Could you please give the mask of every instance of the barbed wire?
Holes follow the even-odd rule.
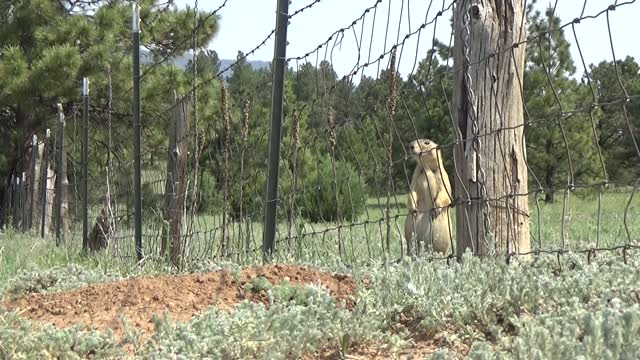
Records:
[[[592,15],[585,15],[586,1],[578,18],[510,42],[492,52],[472,58],[473,37],[469,4],[443,1],[441,7],[429,1],[424,21],[412,24],[410,1],[400,3],[396,34],[391,34],[391,1],[385,21],[380,13],[382,0],[377,0],[347,25],[331,33],[328,38],[303,55],[288,57],[285,63],[295,62],[294,74],[287,74],[295,86],[300,80],[301,61],[312,66],[310,94],[303,100],[300,88],[292,99],[287,99],[284,127],[291,137],[285,148],[293,158],[282,164],[284,177],[279,183],[278,209],[286,220],[278,224],[277,251],[336,255],[344,262],[365,258],[404,256],[404,239],[398,223],[408,216],[404,196],[411,183],[411,168],[419,163],[405,146],[411,137],[420,138],[422,119],[449,124],[446,130],[459,131],[448,91],[453,87],[445,80],[460,73],[466,83],[471,131],[466,139],[450,133],[435,149],[454,153],[452,175],[463,187],[447,194],[452,202],[425,210],[417,208],[414,213],[428,215],[444,210],[472,212],[458,205],[480,204],[484,232],[500,226],[500,211],[509,212],[509,221],[521,216],[531,220],[531,239],[537,249],[521,252],[508,248],[506,258],[546,253],[567,254],[570,250],[591,257],[595,252],[637,249],[633,226],[628,220],[639,179],[614,179],[607,171],[606,149],[600,146],[595,111],[622,108],[618,121],[626,123],[638,157],[640,150],[636,142],[629,103],[640,99],[640,94],[629,93],[618,67],[608,13],[636,1],[620,2]],[[160,60],[149,65],[142,76],[156,72],[190,41],[193,52],[193,78],[176,103],[193,96],[194,129],[178,141],[189,141],[193,146],[188,167],[191,182],[185,193],[190,221],[184,231],[185,259],[199,257],[232,257],[238,259],[259,252],[259,221],[264,205],[259,191],[266,174],[257,154],[265,140],[264,107],[255,104],[266,101],[270,76],[264,75],[229,99],[230,105],[206,111],[199,102],[199,89],[220,80],[222,91],[231,96],[221,76],[265,46],[275,33],[275,28],[253,48],[211,76],[201,79],[197,56],[200,45],[198,34],[210,18],[227,5],[227,0],[201,21],[196,0],[192,33],[171,49]],[[499,194],[485,184],[493,166],[508,167],[511,153],[493,138],[523,132],[547,124],[559,129],[560,175],[568,177],[551,183],[539,178],[527,159],[523,164],[531,175],[529,188],[515,188],[516,180],[505,174],[508,191]],[[498,98],[499,90],[488,74],[473,74],[480,65],[497,57],[516,65],[515,50],[525,44],[542,55],[541,70],[546,80],[541,86],[549,92],[552,105],[540,116],[526,102],[524,71],[516,71],[514,78],[519,86],[524,122],[505,126],[506,115]],[[601,102],[578,41],[575,24],[606,15],[616,80],[621,91]],[[551,38],[570,25],[589,89],[578,100],[566,99],[548,65],[544,47]],[[119,171],[125,175],[111,183],[108,194],[123,205],[110,215],[114,222],[127,222],[132,215],[128,207],[131,178],[125,173],[132,160],[125,144],[111,144],[129,133],[124,125],[113,132],[109,120],[109,140],[96,139],[97,144],[109,144],[109,179]],[[161,139],[148,148],[162,151],[159,161],[150,158],[143,182],[148,191],[144,237],[149,239],[148,256],[157,256],[163,224],[155,223],[167,179],[160,165],[168,149]],[[601,244],[605,210],[601,194],[613,187],[625,188],[628,195],[622,223],[627,238],[612,246]],[[569,194],[583,194],[596,194],[595,246],[588,245],[591,235],[580,237],[570,231]],[[451,63],[453,33],[447,47],[435,38],[440,16],[465,5],[462,42],[463,64]],[[571,146],[572,126],[577,121],[590,122],[594,154],[598,164],[593,178],[581,178],[579,156]],[[375,84],[387,87],[363,105],[351,99],[355,91],[354,76],[377,63],[377,77],[386,57],[388,78],[379,77]],[[481,192],[465,189],[454,149],[468,139],[472,152],[485,154],[477,160]],[[560,234],[544,231],[539,197],[542,193],[563,193]],[[344,76],[333,76],[334,51],[346,41],[353,34],[355,64]],[[412,69],[403,80],[397,71],[409,40],[416,42]],[[418,64],[422,32],[433,26],[433,34],[423,69]],[[373,58],[374,30],[382,21],[386,29],[383,50]],[[110,107],[123,102],[132,88],[109,100],[108,116],[125,118],[131,115]],[[168,119],[176,104],[149,110],[148,118]],[[434,93],[446,102],[446,114],[436,113],[429,101]],[[533,197],[535,211],[520,211],[514,199]],[[208,155],[199,155],[199,133],[210,133]],[[488,103],[477,104],[478,80],[487,84]],[[125,223],[113,237],[113,242],[126,241],[132,237]],[[335,215],[313,214],[314,210],[335,201]],[[289,21],[322,1],[314,0],[288,15]],[[91,172],[89,182],[97,188],[103,187],[102,173]],[[147,138],[166,137],[158,127],[144,130]],[[224,193],[223,201],[215,204],[204,191]],[[67,159],[72,172],[79,168],[75,150]],[[371,34],[367,52],[364,29],[372,17]],[[357,217],[342,218],[362,203],[366,204]],[[446,50],[444,65],[435,60],[440,45]],[[483,117],[483,106],[496,108],[489,119]],[[373,187],[369,192],[357,192],[357,183]],[[487,158],[486,148],[494,144],[495,156]],[[118,72],[127,53],[109,71]],[[99,105],[90,109],[97,116],[105,115]],[[453,252],[446,257],[429,254],[430,258],[452,260]],[[212,122],[200,127],[205,111]],[[340,163],[349,163],[353,170],[341,171]],[[72,177],[68,188],[76,187],[78,177]],[[507,243],[514,240],[514,233],[507,231]],[[329,65],[324,69],[319,65],[322,58]],[[337,101],[344,101],[343,109],[335,106]],[[199,205],[214,207],[201,212]],[[315,179],[306,174],[317,172]],[[308,61],[315,57],[315,67]],[[124,249],[120,256],[130,256]],[[142,20],[146,28],[153,25]],[[521,151],[526,152],[524,140]]]
[[[526,125],[524,124],[515,127],[505,128],[494,130],[480,136],[486,136],[503,131],[506,129],[513,129],[519,127],[523,127]],[[570,116],[581,109],[579,109],[569,111],[565,111],[562,106],[558,99],[558,102],[561,107],[561,112],[562,116]],[[313,102],[318,101],[318,97],[322,97],[336,88],[338,85],[334,85],[327,91],[320,96],[315,98]],[[392,51],[398,46],[404,45],[403,43],[394,45],[391,50],[381,55],[380,59]],[[576,189],[574,182],[570,181],[569,185],[567,185],[567,189],[574,190]],[[352,72],[344,76],[343,79],[344,80],[350,76],[352,76],[358,71],[352,71]],[[589,18],[594,18],[607,11],[604,11],[594,16],[583,16],[584,19]],[[605,177],[605,181],[599,182],[596,186],[606,185],[608,181]],[[527,40],[528,41],[541,37],[539,33],[538,35],[534,37]],[[621,99],[611,103],[628,101],[629,100]],[[308,53],[304,57],[292,58],[297,59],[305,58],[310,55]],[[521,196],[526,194],[513,194],[510,196]],[[567,24],[575,24],[577,20],[575,20]],[[592,110],[594,106],[589,106],[587,110]],[[477,138],[481,135],[476,133],[474,138]],[[555,30],[550,30],[545,33],[550,33]],[[526,124],[527,125],[531,125],[531,120]],[[494,56],[496,54],[492,54],[486,58]],[[542,186],[539,186],[537,190],[542,189]],[[604,170],[604,163],[601,161],[603,168]],[[603,104],[600,104],[596,106],[603,106]],[[486,223],[485,222],[485,227],[488,227]],[[477,61],[478,64],[482,61]],[[525,42],[523,40],[520,44]],[[412,34],[408,34],[409,37]],[[566,135],[564,135],[564,136],[566,140]],[[328,41],[324,43],[325,45]],[[365,64],[363,67],[367,66]],[[456,142],[451,143],[455,144]],[[398,161],[405,160],[403,159]],[[548,70],[547,75],[548,77]],[[406,154],[405,157],[406,160]]]
[[[519,46],[539,39],[544,36],[560,31],[572,24],[579,24],[581,21],[589,19],[596,19],[602,15],[614,10],[619,7],[632,4],[637,0],[631,0],[614,5],[611,5],[606,9],[599,12],[593,15],[582,16],[564,24],[556,29],[544,31],[519,42],[515,42],[506,48],[491,52],[480,59],[470,62],[465,66],[470,66],[477,65],[496,56],[519,47]],[[380,54],[376,60],[367,62],[359,66],[347,74],[342,76],[341,80],[344,81],[351,78],[361,70],[379,62],[387,56],[390,55],[394,48],[403,46],[405,42],[414,36],[418,35],[422,30],[436,21],[438,17],[442,16],[444,12],[451,10],[456,2],[452,0],[447,7],[439,11],[435,17],[430,21],[425,22],[415,31],[406,34],[402,41],[395,44],[388,50]],[[319,51],[319,47],[301,57],[288,58],[287,61],[292,60],[301,60]],[[331,93],[339,85],[335,84],[317,97],[323,97]],[[446,73],[451,75],[458,71],[462,71],[463,65],[456,68],[453,67]],[[330,37],[323,45],[332,39]],[[339,29],[336,33],[341,31]],[[445,76],[444,73],[441,77]]]
[[[275,35],[276,30],[274,27],[265,38],[248,52],[244,53],[233,62],[223,69],[219,71],[214,75],[208,78],[203,80],[198,84],[187,91],[185,93],[182,97],[183,98],[192,94],[196,89],[206,85],[208,85],[212,82],[217,80],[220,76],[236,66],[239,62],[245,60],[259,50]],[[296,16],[312,8],[320,2],[320,0],[313,2],[306,6],[300,9],[293,14],[288,16],[289,20]],[[172,106],[167,109],[167,111],[171,111],[174,106]]]
[[[159,60],[147,66],[140,75],[141,79],[143,79],[156,69],[170,61],[175,56],[177,51],[189,42],[193,42],[195,34],[204,27],[208,21],[218,15],[218,14],[227,4],[228,0],[224,0],[220,6],[210,13],[201,21],[197,21],[198,10],[196,8],[194,16],[194,28],[192,34],[194,34],[191,38],[185,37],[178,45],[173,47],[169,52]],[[133,86],[131,86],[119,97],[117,101],[121,101],[133,91]],[[151,27],[153,22],[146,23],[143,17],[141,17],[141,22],[147,27]],[[154,21],[159,17],[158,13]],[[172,31],[178,30],[175,27]],[[126,57],[126,52],[122,57]],[[141,28],[142,32],[145,29]]]

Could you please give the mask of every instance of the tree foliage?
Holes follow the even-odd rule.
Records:
[[[572,77],[577,71],[569,50],[569,45],[560,26],[560,19],[554,15],[553,8],[549,6],[543,16],[538,10],[530,16],[529,32],[533,34],[544,34],[536,41],[528,42],[527,53],[527,70],[524,75],[524,95],[527,112],[527,119],[530,123],[525,132],[528,144],[528,163],[533,173],[545,190],[547,202],[553,202],[556,191],[578,184],[586,185],[596,176],[598,165],[596,149],[589,112],[580,111],[589,101],[588,89]],[[591,116],[598,118],[600,112],[592,112]]]
[[[640,99],[631,95],[640,93],[640,67],[634,58],[628,56],[624,59],[616,62],[610,61],[603,61],[589,67],[590,78],[585,76],[592,84],[597,97],[597,101],[602,107],[602,111],[607,115],[601,117],[597,123],[597,128],[600,134],[599,145],[602,149],[607,165],[608,175],[613,182],[628,184],[640,177],[640,168],[638,164],[640,160],[640,149],[638,145],[640,141]]]
[[[362,214],[368,198],[383,198],[390,190],[398,195],[407,191],[415,162],[408,157],[406,145],[417,138],[429,138],[441,145],[446,171],[454,178],[453,156],[454,126],[451,122],[452,71],[451,48],[437,41],[423,59],[418,59],[410,74],[396,73],[396,113],[388,113],[392,69],[383,69],[374,75],[339,75],[329,61],[301,62],[286,70],[279,193],[281,218],[291,211],[311,221],[353,220]],[[190,93],[197,84],[197,102],[193,104],[193,119],[190,148],[190,184],[198,189],[189,195],[198,201],[196,211],[213,215],[225,211],[235,219],[242,217],[259,218],[264,207],[272,85],[271,67],[255,68],[239,50],[233,68],[224,72],[216,50],[198,50],[183,69],[173,63],[180,56],[188,54],[194,44],[205,49],[218,32],[220,17],[208,12],[194,13],[194,8],[176,9],[152,0],[141,1],[142,37],[146,60],[142,70],[143,177],[146,204],[152,208],[163,188],[168,140],[167,133],[174,97]],[[0,3],[0,136],[7,140],[0,143],[0,176],[7,182],[10,173],[18,173],[26,142],[33,133],[42,134],[47,127],[55,130],[55,104],[62,103],[66,114],[79,114],[81,79],[89,76],[91,83],[90,175],[98,180],[91,188],[97,193],[104,193],[104,177],[107,166],[124,194],[130,194],[133,133],[131,125],[131,4],[121,0],[82,2],[34,0],[13,0]],[[610,180],[628,183],[640,176],[638,141],[640,106],[637,98],[628,95],[640,93],[639,66],[633,58],[591,65],[581,81],[558,18],[549,9],[546,13],[534,12],[529,5],[529,34],[544,34],[528,43],[523,95],[526,107],[528,158],[532,185],[537,187],[536,178],[547,191],[547,201],[552,201],[556,190],[572,184],[585,185],[605,178],[599,148]],[[69,148],[70,183],[78,173],[79,145]],[[228,113],[222,107],[223,85],[227,90]],[[68,135],[74,138],[72,127],[67,127]]]
[[[133,132],[130,126],[132,73],[131,46],[131,3],[119,0],[105,0],[88,2],[35,0],[11,0],[0,4],[0,43],[3,47],[0,57],[0,107],[3,119],[0,123],[0,130],[8,140],[0,143],[0,176],[7,182],[10,174],[22,171],[24,165],[20,165],[29,138],[34,134],[42,136],[46,127],[55,132],[56,104],[60,103],[68,117],[79,109],[82,77],[90,78],[92,129],[89,140],[91,144],[90,172],[94,178],[103,177],[106,158],[115,159],[117,168],[112,175],[123,178],[125,185],[130,177],[128,167],[133,155],[130,147]],[[192,46],[194,29],[198,25],[197,44],[206,45],[217,34],[219,17],[212,13],[199,11],[196,17],[193,9],[174,9],[154,0],[139,1],[141,20],[141,44],[152,53],[158,64],[143,66],[142,95],[145,160],[166,146],[166,128],[168,116],[160,110],[170,108],[174,90],[182,92],[189,86],[188,79],[183,72],[170,63],[173,54],[182,54]],[[69,149],[69,181],[74,184],[79,153],[74,153],[75,145]],[[111,127],[114,143],[112,149],[107,147],[106,127]],[[102,186],[95,184],[95,190],[99,193]],[[67,131],[73,131],[69,125]]]

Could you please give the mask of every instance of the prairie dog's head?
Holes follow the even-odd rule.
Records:
[[[438,165],[440,161],[442,161],[441,157],[439,153],[438,144],[429,139],[419,139],[409,143],[407,147],[408,152],[412,157],[418,161],[418,166],[428,167],[434,170],[438,169]]]
[[[416,158],[420,157],[427,158],[436,158],[437,156],[438,144],[429,139],[420,139],[413,141],[408,144],[408,149],[409,154]]]

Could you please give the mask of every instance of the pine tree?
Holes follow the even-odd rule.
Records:
[[[98,144],[103,150],[106,146],[106,126],[108,95],[108,81],[112,82],[113,98],[112,111],[113,131],[119,141],[114,147],[115,158],[125,161],[133,156],[124,144],[132,143],[122,138],[133,134],[130,123],[132,74],[131,45],[131,28],[132,8],[130,2],[120,0],[84,1],[14,0],[0,3],[0,43],[3,47],[0,57],[0,112],[4,120],[0,123],[0,133],[9,135],[0,145],[0,154],[12,154],[0,162],[0,177],[8,179],[22,157],[28,140],[34,133],[43,134],[45,126],[53,129],[57,103],[61,103],[66,114],[70,114],[79,103],[82,77],[90,78],[92,126],[90,144]],[[198,26],[196,43],[205,47],[218,32],[219,17],[213,13],[198,11],[196,22],[194,9],[175,9],[155,0],[142,0],[140,4],[141,30],[141,42],[145,49],[149,49],[159,64],[142,66],[143,127],[151,133],[164,133],[166,123],[158,120],[169,118],[162,110],[169,108],[173,89],[183,93],[191,85],[184,72],[168,64],[173,57],[181,55],[192,46],[195,26]],[[91,165],[97,168],[106,163],[107,151],[91,151]],[[163,141],[145,137],[145,146],[160,145]]]
[[[539,10],[530,15],[529,34],[543,34],[535,40],[528,43],[527,54],[527,67],[524,77],[524,93],[526,109],[525,120],[531,123],[526,129],[528,164],[534,175],[530,177],[534,188],[538,188],[537,179],[545,189],[545,202],[553,202],[557,191],[572,185],[586,185],[598,170],[598,160],[591,123],[588,111],[581,110],[590,100],[587,87],[580,84],[573,78],[576,68],[569,52],[569,45],[560,26],[560,20],[553,12],[553,8],[549,7],[543,17]]]
[[[197,52],[195,59],[197,70],[194,64],[193,58],[189,59],[186,68],[186,72],[192,75],[196,69],[199,76],[204,79],[208,79],[216,76],[220,72],[221,68],[221,63],[218,55],[215,50],[202,50]]]
[[[615,67],[613,61],[602,61],[597,65],[590,65],[591,79],[601,107],[603,115],[597,125],[600,135],[599,144],[606,159],[607,169],[610,181],[631,185],[640,175],[640,154],[638,148],[640,141],[640,99],[632,97],[626,102],[627,94],[631,95],[640,93],[640,67],[633,57],[627,57],[623,60],[618,60]]]

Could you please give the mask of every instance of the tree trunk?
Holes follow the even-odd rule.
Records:
[[[509,253],[525,253],[530,251],[528,193],[524,124],[522,84],[526,45],[521,43],[517,48],[514,44],[526,40],[526,17],[523,0],[464,0],[458,2],[455,10],[454,73],[453,113],[454,121],[458,126],[458,143],[454,149],[457,172],[454,176],[456,197],[461,201],[457,208],[457,252],[459,257],[470,247],[475,255],[505,255]]]
[[[556,169],[554,166],[550,166],[546,168],[545,177],[545,184],[547,188],[545,191],[545,203],[549,204],[554,202],[555,198],[555,190],[553,187],[553,178],[555,175]]]
[[[550,204],[554,203],[555,201],[555,191],[551,190],[550,190],[546,192],[545,197],[545,203]]]

